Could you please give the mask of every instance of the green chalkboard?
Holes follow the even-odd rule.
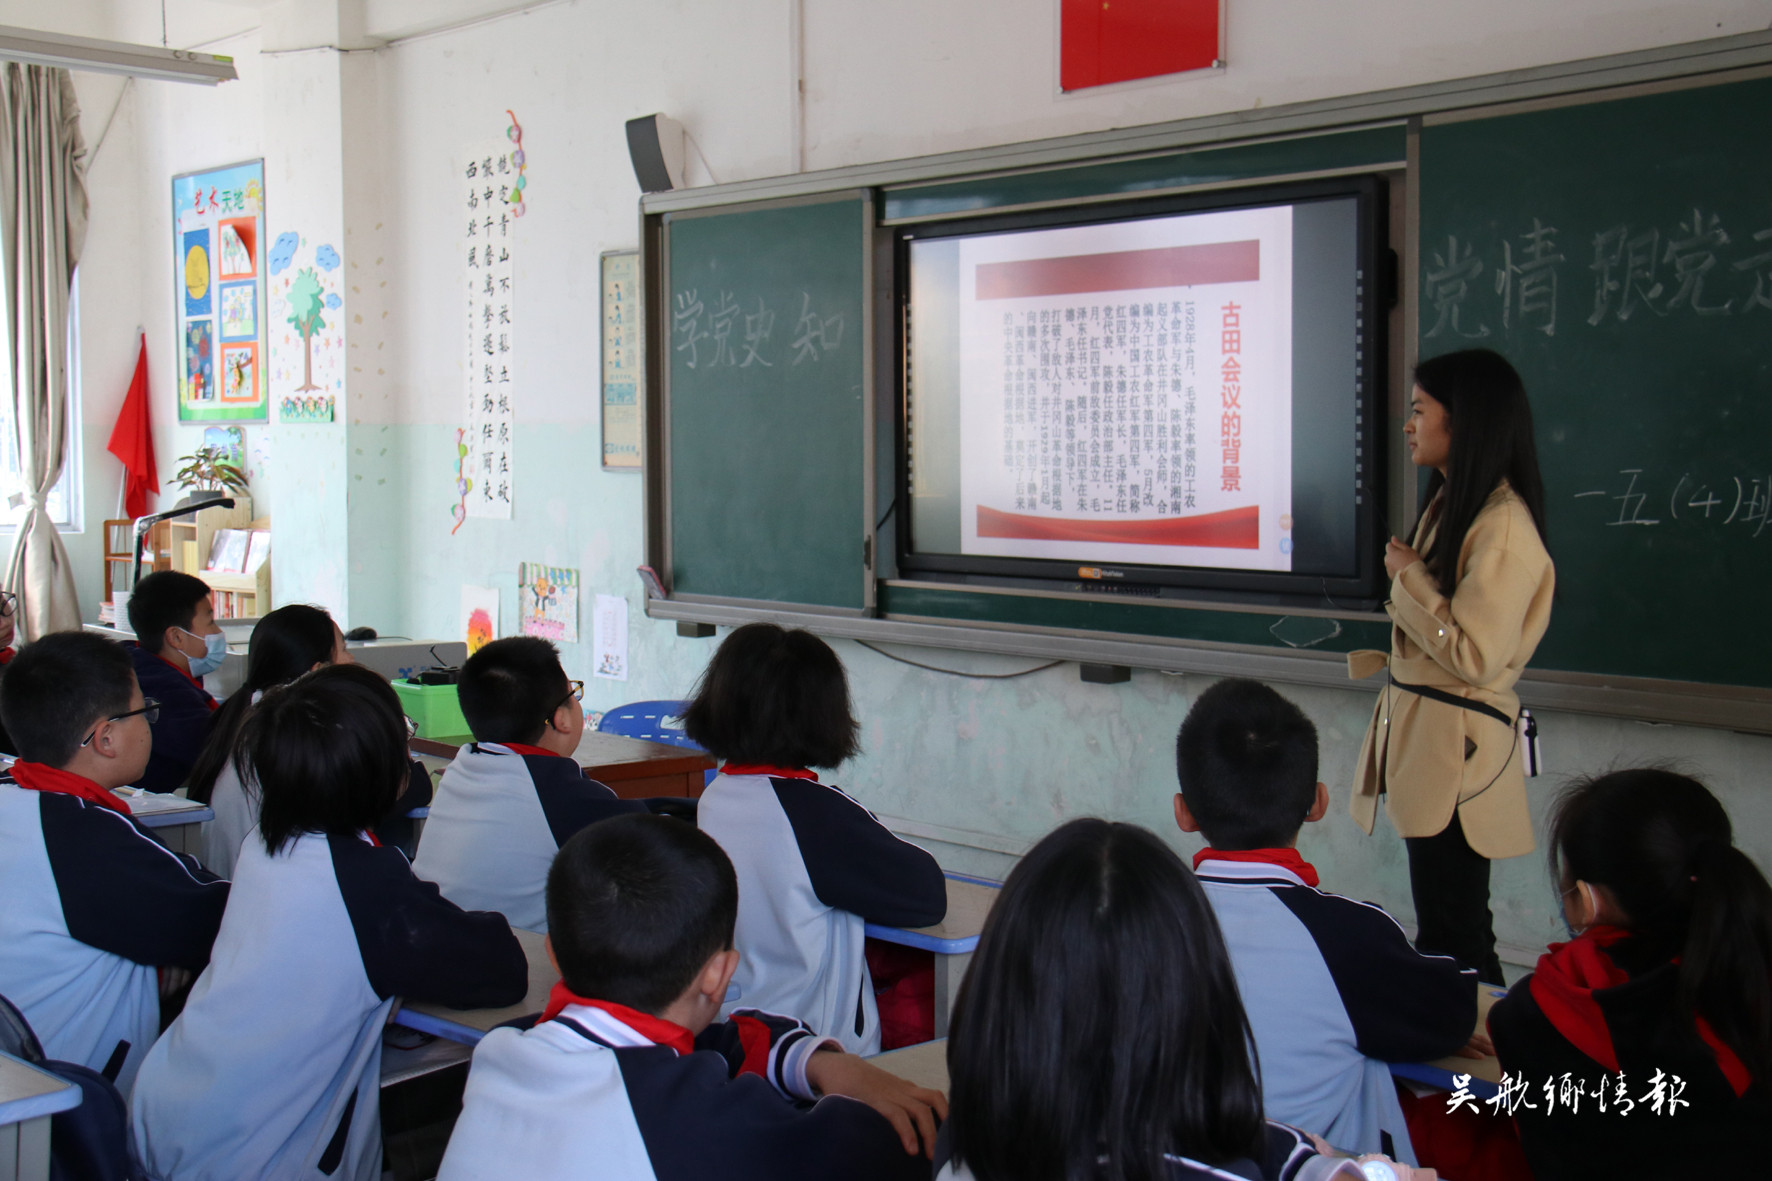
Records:
[[[1356,168],[1379,169],[1400,166],[1407,154],[1406,131],[1401,122],[1385,126],[1286,138],[1231,146],[1209,146],[1180,152],[954,181],[915,185],[889,190],[883,198],[883,216],[888,220],[917,220],[1005,207],[1077,200],[1098,200],[1105,196],[1135,196],[1153,191]]]
[[[1755,80],[1425,127],[1420,140],[1421,356],[1474,344],[1498,348],[1519,366],[1533,402],[1559,591],[1549,632],[1533,663],[1535,668],[1772,687],[1772,665],[1758,636],[1753,604],[1772,582],[1772,156],[1765,149],[1772,81]]]
[[[866,296],[872,213],[870,201],[854,192],[843,197],[665,217],[668,308],[659,314],[668,333],[669,578],[677,595],[765,601],[859,610],[867,605],[865,470],[867,402]]]

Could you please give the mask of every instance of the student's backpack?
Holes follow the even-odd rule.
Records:
[[[80,1087],[83,1098],[79,1106],[51,1116],[51,1181],[145,1181],[145,1175],[135,1165],[129,1147],[128,1108],[114,1083],[99,1072],[80,1064],[46,1059],[39,1040],[20,1011],[7,999],[0,995],[0,1050]]]

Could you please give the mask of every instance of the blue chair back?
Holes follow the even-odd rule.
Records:
[[[671,745],[702,752],[704,748],[689,738],[680,727],[668,724],[678,720],[689,705],[688,701],[672,700],[632,702],[606,711],[597,725],[599,731]],[[709,769],[704,780],[710,784],[717,772]]]

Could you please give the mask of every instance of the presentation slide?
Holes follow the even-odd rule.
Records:
[[[1292,570],[1294,208],[1282,205],[967,237],[958,241],[959,465],[960,552],[965,555],[1288,572]]]

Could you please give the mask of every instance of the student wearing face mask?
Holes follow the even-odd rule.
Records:
[[[159,717],[153,728],[153,751],[145,772],[135,785],[150,791],[170,792],[184,785],[205,743],[217,702],[203,687],[202,678],[219,667],[226,656],[226,638],[215,621],[210,587],[197,577],[174,571],[159,571],[140,579],[128,601],[128,617],[138,642],[130,649],[136,675],[144,693],[160,701]]]

